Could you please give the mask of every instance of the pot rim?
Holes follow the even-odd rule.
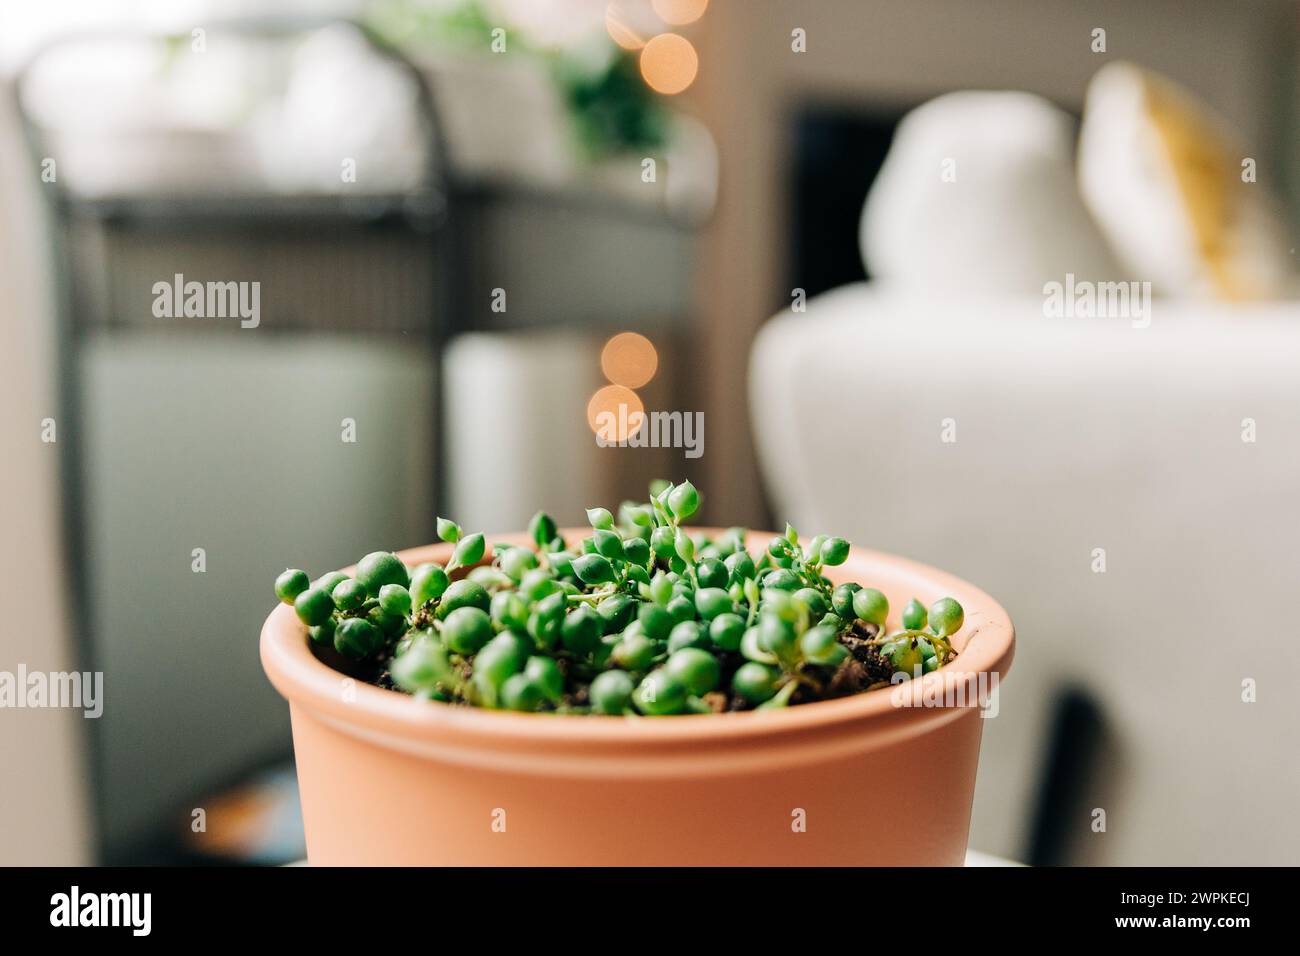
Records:
[[[954,596],[966,610],[964,625],[953,641],[959,652],[957,660],[918,680],[837,699],[773,710],[656,718],[623,716],[534,714],[489,710],[424,700],[353,679],[347,695],[340,690],[350,678],[317,659],[310,650],[304,629],[290,606],[280,603],[267,618],[261,631],[260,656],[272,685],[291,703],[358,737],[402,738],[415,748],[440,741],[500,747],[556,748],[625,753],[630,748],[651,752],[688,746],[737,744],[764,738],[805,738],[812,732],[847,729],[858,735],[871,726],[892,725],[907,717],[922,730],[917,713],[938,719],[964,708],[925,706],[925,693],[938,681],[975,681],[979,674],[1004,676],[1014,655],[1014,628],[1006,611],[988,594],[968,582],[927,565],[887,553],[854,547],[844,565],[825,570],[829,578],[853,578],[868,586],[874,569],[888,569],[888,575],[928,602],[943,596]],[[453,545],[442,543],[396,552],[407,565],[449,559]],[[492,535],[490,540],[528,545],[527,534]],[[775,533],[749,531],[750,551]],[[567,540],[583,536],[588,529],[562,529]],[[692,530],[716,534],[723,529],[700,527]],[[891,607],[891,623],[898,612]]]

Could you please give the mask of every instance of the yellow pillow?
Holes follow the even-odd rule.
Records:
[[[1189,92],[1159,74],[1125,63],[1112,63],[1097,73],[1089,87],[1080,139],[1079,179],[1084,199],[1125,265],[1163,294],[1237,300],[1278,296],[1285,285],[1289,262],[1278,206],[1265,185],[1256,179],[1269,175],[1228,130],[1227,124]]]

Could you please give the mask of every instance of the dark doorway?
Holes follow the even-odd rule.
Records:
[[[795,122],[792,196],[791,288],[803,288],[809,297],[844,284],[870,278],[863,263],[858,240],[860,218],[866,195],[884,160],[896,128],[906,110],[858,108],[845,106],[808,106],[797,111]]]

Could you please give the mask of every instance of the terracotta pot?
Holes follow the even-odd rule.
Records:
[[[983,719],[976,691],[994,689],[1013,658],[1014,632],[1006,612],[984,592],[939,570],[881,553],[854,548],[846,564],[828,571],[833,581],[855,580],[886,592],[895,618],[912,595],[927,604],[946,594],[966,608],[966,624],[954,640],[958,660],[919,680],[842,699],[765,712],[650,718],[518,714],[442,705],[350,680],[316,659],[291,608],[281,605],[267,619],[260,638],[263,667],[290,707],[309,862],[318,865],[960,865],[964,859]],[[400,553],[408,564],[449,559],[450,546],[436,545]],[[939,690],[963,694],[962,707],[935,696]],[[924,827],[916,825],[922,804],[935,807]],[[751,533],[751,540],[764,543],[771,535]]]

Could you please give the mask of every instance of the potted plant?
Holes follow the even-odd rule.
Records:
[[[964,857],[981,730],[980,704],[1010,663],[1015,636],[1008,615],[983,591],[938,570],[820,535],[805,543],[791,527],[782,535],[684,527],[700,501],[693,486],[653,487],[649,503],[588,511],[591,528],[561,531],[542,513],[527,531],[492,543],[439,518],[440,544],[397,554],[373,552],[351,569],[309,581],[304,571],[288,570],[275,583],[281,602],[262,628],[261,655],[268,676],[289,703],[310,863],[317,864],[740,864],[960,864]]]

